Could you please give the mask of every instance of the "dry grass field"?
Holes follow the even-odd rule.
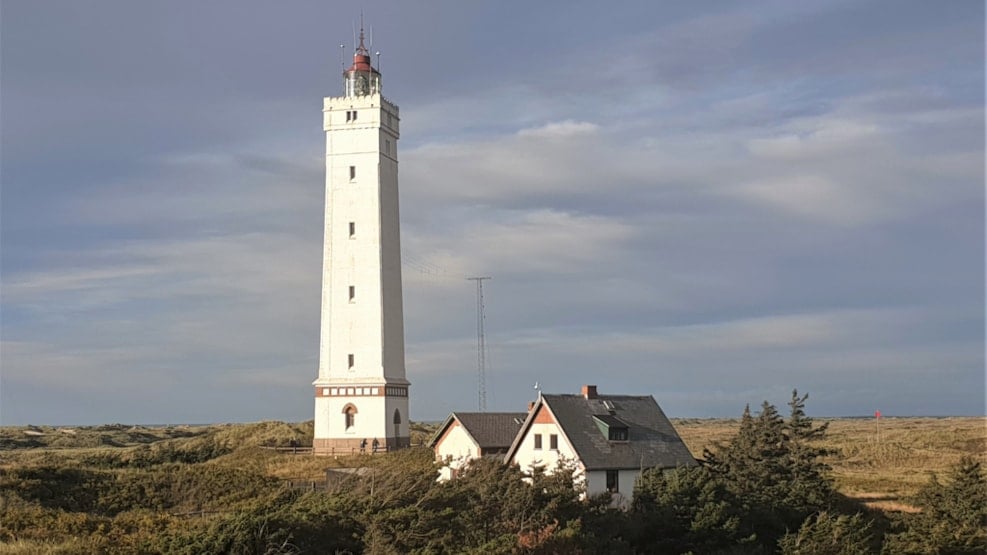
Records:
[[[390,456],[363,454],[319,458],[290,446],[311,444],[313,423],[260,422],[249,424],[144,427],[117,424],[68,428],[37,426],[0,428],[0,554],[68,554],[102,552],[169,552],[186,545],[184,552],[230,552],[228,545],[255,545],[259,534],[280,546],[282,532],[290,529],[294,539],[319,546],[326,529],[308,525],[313,510],[352,532],[333,538],[361,538],[359,525],[333,517],[359,504],[360,497],[345,498],[346,491],[357,486],[356,472],[339,472],[327,481],[326,469],[344,467],[370,473],[371,498],[376,476],[385,483],[391,476],[419,487],[436,483],[428,476],[431,453],[424,448]],[[828,421],[829,431],[823,442],[838,490],[883,513],[918,511],[908,503],[934,472],[946,478],[951,467],[968,455],[987,464],[987,418],[886,418],[879,429],[874,419],[833,419]],[[738,419],[672,419],[695,457],[730,439],[739,429]],[[412,444],[425,445],[438,423],[412,424]],[[387,511],[398,529],[405,525],[407,514],[404,509]],[[422,521],[447,523],[439,514],[453,507],[440,506]],[[306,493],[323,486],[334,494],[327,496]],[[379,515],[362,504],[353,514]],[[268,530],[268,517],[286,527]]]
[[[79,428],[76,433],[65,433],[58,430],[37,428],[43,435],[27,435],[24,428],[0,428],[0,469],[44,463],[73,465],[112,453],[125,459],[167,448],[196,450],[215,444],[228,447],[227,453],[211,459],[208,464],[256,471],[260,474],[293,481],[321,481],[329,467],[376,465],[373,456],[319,457],[274,451],[264,446],[285,445],[293,438],[304,443],[311,438],[311,423],[291,424],[276,422],[253,423],[194,427],[143,428],[118,425]],[[817,423],[828,422],[829,428],[823,445],[833,451],[827,461],[840,491],[873,507],[888,511],[909,511],[908,498],[928,481],[930,473],[943,474],[964,455],[973,455],[987,464],[987,417],[953,417],[949,418],[883,418],[878,429],[875,419],[816,419]],[[713,449],[737,432],[738,419],[673,419],[673,423],[694,455],[700,458],[705,448]],[[413,443],[426,444],[436,424],[414,424]]]
[[[974,417],[916,418],[882,418],[879,427],[877,421],[871,418],[816,419],[817,423],[829,422],[828,434],[823,444],[834,452],[827,460],[839,490],[849,496],[865,501],[867,505],[887,511],[911,511],[906,500],[928,481],[930,473],[943,474],[966,454],[977,457],[987,465],[987,417]],[[735,419],[673,419],[674,425],[694,455],[700,457],[706,447],[714,451],[717,443],[725,441],[738,429],[739,421]]]

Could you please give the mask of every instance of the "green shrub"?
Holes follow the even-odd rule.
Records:
[[[670,553],[682,553],[692,551],[699,553],[711,552],[748,541],[740,532],[742,504],[727,487],[722,478],[703,467],[692,467],[669,470],[655,469],[645,471],[636,485],[633,504],[630,514],[633,544],[639,552]]]
[[[851,516],[845,515],[835,515],[824,512],[807,518],[797,532],[786,534],[779,542],[779,548],[782,555],[867,555],[875,552],[873,542],[872,524],[859,513]]]
[[[895,533],[887,536],[884,549],[889,553],[923,553],[978,554],[987,553],[987,484],[980,462],[968,457],[962,460],[950,471],[948,483],[942,484],[934,474],[927,485],[921,489],[913,501],[922,510],[918,513],[904,516],[897,524]]]
[[[21,467],[0,471],[0,494],[12,493],[25,500],[34,501],[45,507],[62,509],[68,511],[93,511],[96,507],[100,492],[106,483],[112,480],[113,476],[107,472],[59,466],[44,465],[38,466]]]

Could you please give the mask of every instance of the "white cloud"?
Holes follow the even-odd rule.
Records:
[[[92,268],[68,268],[55,271],[37,271],[16,276],[5,283],[4,294],[6,300],[15,304],[36,302],[49,298],[54,294],[71,293],[75,295],[82,295],[93,290],[107,288],[110,284],[128,281],[153,275],[158,272],[154,266],[143,264],[127,264],[114,267],[103,266]]]
[[[552,210],[537,209],[533,210],[501,211],[485,215],[484,219],[464,226],[456,236],[440,235],[417,237],[415,242],[418,248],[427,250],[418,255],[433,266],[450,270],[459,275],[467,275],[480,271],[497,270],[502,273],[523,275],[569,273],[597,264],[610,253],[619,249],[622,242],[634,236],[635,231],[617,219]],[[432,259],[433,252],[439,255]]]
[[[872,220],[882,207],[869,199],[865,193],[860,193],[824,177],[809,175],[794,175],[784,178],[774,178],[768,181],[761,181],[739,186],[735,192],[745,197],[764,201],[787,212],[808,217],[826,222],[854,224],[866,223]]]
[[[535,195],[575,193],[602,187],[620,177],[609,174],[612,161],[603,162],[611,150],[600,141],[596,132],[586,132],[586,124],[566,124],[552,128],[550,124],[537,130],[481,140],[450,143],[432,143],[406,152],[402,168],[402,182],[418,194],[447,202],[454,199],[488,202],[503,202]]]
[[[583,331],[542,329],[526,330],[520,335],[513,333],[505,340],[507,345],[564,345],[563,349],[588,355],[608,354],[617,356],[630,354],[679,356],[744,354],[748,356],[760,351],[781,351],[791,349],[827,350],[836,347],[841,349],[882,341],[916,325],[921,317],[928,315],[927,311],[894,309],[872,309],[868,310],[842,310],[789,315],[748,317],[734,320],[644,328],[636,327],[622,331],[604,331],[591,327]]]
[[[814,158],[822,156],[833,157],[865,149],[868,144],[880,139],[881,131],[877,125],[863,122],[836,118],[813,118],[795,122],[795,130],[790,129],[777,137],[751,139],[747,144],[751,152],[756,156],[775,160],[796,161],[807,158]]]
[[[519,137],[558,139],[581,135],[586,135],[594,133],[599,129],[598,125],[587,122],[580,122],[572,120],[565,120],[565,121],[549,123],[539,127],[523,129],[518,132]]]
[[[29,383],[44,387],[53,387],[76,390],[83,395],[96,391],[126,391],[134,388],[171,386],[174,382],[173,376],[167,372],[159,372],[147,367],[148,359],[156,356],[154,349],[140,344],[118,345],[93,345],[71,346],[58,342],[4,340],[0,345],[4,363],[3,376],[4,382]],[[132,370],[138,366],[143,370],[138,373]]]

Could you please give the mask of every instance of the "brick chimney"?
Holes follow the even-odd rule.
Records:
[[[597,399],[597,385],[583,385],[581,392],[585,399]]]
[[[530,412],[534,407],[536,403],[535,401],[530,401],[528,404],[528,406],[527,411]]]

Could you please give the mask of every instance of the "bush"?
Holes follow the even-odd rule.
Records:
[[[14,468],[0,472],[0,493],[12,493],[25,500],[34,501],[44,507],[83,512],[93,511],[96,507],[99,495],[105,484],[113,479],[112,475],[106,472],[50,465]]]
[[[280,481],[251,472],[229,467],[210,465],[167,465],[148,471],[127,471],[118,473],[116,481],[103,491],[98,501],[98,512],[111,515],[130,510],[143,509],[162,511],[167,510],[226,510],[240,503],[248,503],[274,495],[283,487]]]
[[[859,513],[851,516],[843,515],[834,515],[823,511],[816,516],[808,517],[797,532],[786,534],[779,542],[779,548],[782,555],[866,555],[874,553],[873,542],[872,524]]]
[[[680,553],[689,552],[706,553],[748,542],[740,533],[741,514],[738,510],[742,503],[728,489],[724,481],[704,467],[693,467],[668,470],[654,469],[644,472],[635,488],[634,502],[629,516],[634,528],[632,545],[640,552],[665,553]]]
[[[987,485],[980,462],[968,457],[962,460],[951,470],[948,484],[941,484],[935,475],[931,476],[929,483],[921,489],[913,503],[922,510],[918,514],[904,516],[897,524],[895,533],[888,536],[885,547],[888,553],[946,553],[957,554],[974,553],[981,554],[987,552]]]

